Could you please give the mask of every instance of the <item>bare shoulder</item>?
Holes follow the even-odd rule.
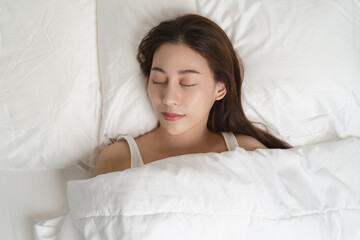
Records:
[[[102,150],[95,164],[91,177],[94,177],[101,174],[118,171],[122,171],[130,168],[131,162],[131,156],[129,147],[126,141],[118,141],[107,146]]]
[[[239,145],[241,147],[248,151],[252,151],[260,148],[263,149],[267,149],[267,147],[260,142],[260,141],[253,137],[245,135],[240,134],[236,134],[238,135],[235,135]]]

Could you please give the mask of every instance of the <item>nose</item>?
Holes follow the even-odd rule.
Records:
[[[168,83],[166,87],[163,90],[163,101],[162,101],[164,105],[171,106],[178,106],[180,103],[180,94],[175,85],[176,84],[170,84]]]

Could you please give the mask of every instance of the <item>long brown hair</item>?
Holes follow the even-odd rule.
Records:
[[[241,88],[244,72],[243,65],[240,58],[234,49],[231,42],[224,31],[214,22],[202,16],[194,14],[187,14],[176,18],[172,20],[164,21],[152,29],[148,33],[139,44],[137,58],[140,64],[141,69],[144,75],[149,79],[152,64],[153,56],[157,48],[165,43],[184,44],[200,54],[208,61],[209,66],[212,71],[215,81],[219,81],[225,83],[227,93],[222,99],[215,102],[210,111],[207,126],[208,129],[213,132],[232,132],[235,134],[242,134],[254,137],[268,148],[280,148],[284,149],[291,148],[292,146],[267,132],[255,126],[246,117],[243,110],[241,100]]]

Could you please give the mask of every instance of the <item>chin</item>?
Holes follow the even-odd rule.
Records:
[[[178,126],[170,126],[166,124],[162,124],[160,123],[162,128],[170,135],[174,136],[179,135],[182,133],[183,133],[187,130]]]
[[[184,132],[185,131],[183,131],[176,129],[164,128],[166,132],[170,135],[175,136],[179,135]]]

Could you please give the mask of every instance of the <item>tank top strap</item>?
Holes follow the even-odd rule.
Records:
[[[131,159],[131,168],[140,167],[144,165],[144,163],[141,156],[140,151],[134,139],[131,135],[120,135],[117,139],[117,141],[124,139],[126,140],[128,144],[130,149]]]
[[[228,149],[228,151],[233,151],[238,147],[239,147],[238,141],[237,140],[235,136],[232,132],[221,132],[225,141],[226,145]]]

